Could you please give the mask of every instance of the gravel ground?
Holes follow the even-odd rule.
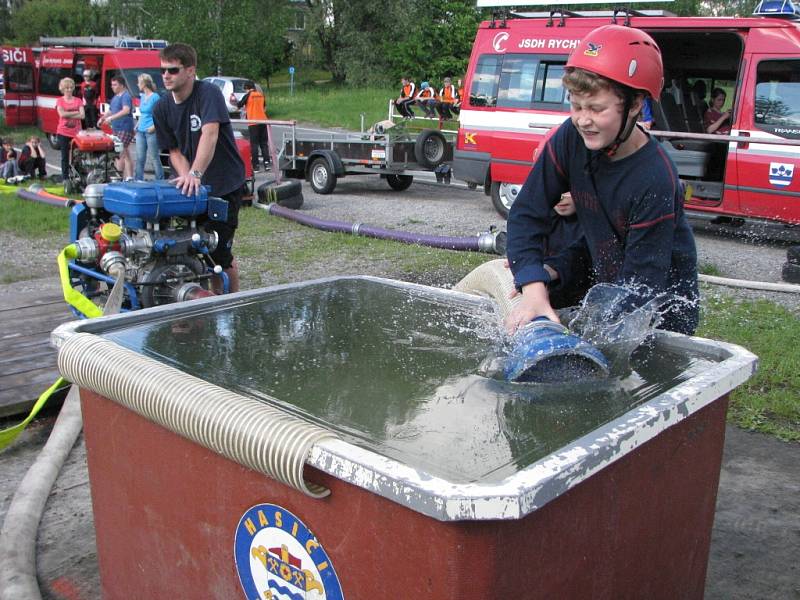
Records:
[[[487,231],[491,225],[504,230],[505,222],[494,210],[488,197],[480,190],[470,190],[459,184],[447,186],[418,181],[404,192],[393,192],[378,176],[341,178],[333,195],[317,195],[305,182],[303,213],[324,219],[364,223],[388,228],[446,236],[470,236]],[[744,236],[733,237],[696,230],[699,264],[703,267],[713,266],[715,273],[730,278],[781,283],[781,268],[786,259],[786,244],[761,242]],[[12,284],[0,285],[0,296],[21,291],[57,291],[55,258],[66,240],[46,239],[33,242],[9,233],[0,233],[0,245],[4,250],[0,259],[0,281],[19,280]],[[391,263],[375,261],[365,257],[354,261],[346,258],[326,262],[297,274],[297,279],[308,279],[331,275],[361,273],[391,277],[401,276]],[[754,291],[715,286],[704,286],[704,293],[720,293],[748,299],[764,298],[781,304],[800,317],[800,294]],[[442,271],[417,278],[417,282],[446,286],[454,285],[464,274]],[[261,270],[260,259],[247,259],[240,264],[243,272]],[[242,214],[241,219],[270,218],[258,209],[246,209]],[[292,237],[299,234],[295,231],[286,234],[284,239],[270,240],[269,244],[291,244]],[[264,286],[272,283],[267,275],[259,279]],[[263,261],[275,260],[274,256],[265,251]],[[266,176],[260,173],[259,184]]]

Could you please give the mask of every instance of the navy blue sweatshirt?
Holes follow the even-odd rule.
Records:
[[[563,193],[569,191],[573,197],[584,236],[559,255],[546,259],[566,284],[576,279],[576,271],[590,258],[595,281],[627,285],[637,290],[640,305],[660,293],[667,292],[675,295],[663,316],[662,328],[689,334],[696,329],[699,313],[696,248],[692,232],[684,213],[682,190],[675,166],[659,143],[652,138],[632,155],[612,162],[605,154],[588,151],[572,122],[568,118],[550,139],[536,161],[526,182],[512,206],[508,221],[508,257],[517,287],[538,281],[549,282],[549,277],[543,266],[547,236],[551,229],[551,210]]]

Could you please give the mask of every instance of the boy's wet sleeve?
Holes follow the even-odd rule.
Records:
[[[551,285],[551,289],[558,291],[562,289],[572,287],[579,281],[585,281],[589,279],[592,267],[591,257],[585,236],[581,235],[560,253],[546,258],[545,263],[552,267],[559,275],[559,279]]]
[[[673,182],[665,178],[665,181],[653,181],[633,205],[625,245],[624,263],[619,275],[620,283],[632,283],[646,286],[655,292],[665,291],[668,284],[675,242],[676,214],[675,207],[677,191]]]
[[[510,267],[513,273],[516,287],[520,289],[529,283],[540,281],[547,282],[551,279],[543,266],[543,261],[546,239],[551,229],[551,210],[564,192],[568,191],[568,179],[565,166],[567,162],[560,157],[565,156],[565,123],[548,139],[542,142],[544,148],[537,153],[536,160],[527,179],[510,210],[507,225],[508,240],[507,253]]]

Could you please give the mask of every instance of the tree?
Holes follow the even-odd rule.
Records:
[[[437,79],[446,74],[457,74],[465,69],[481,15],[475,8],[473,0],[386,0],[368,3],[358,0],[306,0],[310,15],[307,33],[309,41],[315,48],[321,64],[331,72],[335,81],[357,83],[384,83],[397,81],[403,73],[422,74]]]
[[[201,75],[210,75],[218,72],[260,78],[266,78],[277,69],[283,60],[288,49],[288,43],[285,37],[289,15],[285,0],[142,0],[136,4],[123,0],[111,0],[109,8],[118,29],[129,34],[166,39],[170,42],[182,42],[192,45],[198,52],[198,70]]]
[[[305,0],[309,11],[306,38],[308,42],[315,50],[320,64],[331,73],[333,80],[340,83],[345,80],[346,72],[344,65],[339,63],[338,58],[339,51],[343,44],[340,39],[340,31],[344,18],[341,10],[345,2],[332,0]]]
[[[705,1],[701,2],[701,14],[709,16],[750,16],[757,3],[757,0],[727,0],[723,1],[715,0],[710,1]]]
[[[10,27],[13,40],[19,44],[36,44],[41,36],[72,36],[107,35],[111,32],[107,9],[93,5],[87,0],[28,0],[12,11]]]
[[[385,45],[385,49],[394,81],[405,75],[441,81],[444,76],[459,77],[465,71],[478,27],[484,16],[470,0],[428,0],[430,1],[417,3],[408,20],[417,25],[408,28],[405,37]]]

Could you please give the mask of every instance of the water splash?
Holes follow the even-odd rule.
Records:
[[[612,374],[617,375],[629,370],[630,355],[651,335],[661,322],[661,313],[665,304],[674,297],[670,294],[661,294],[640,305],[645,286],[625,286],[603,283],[594,286],[590,289],[580,307],[561,317],[568,325],[569,329],[602,352],[609,362]]]

